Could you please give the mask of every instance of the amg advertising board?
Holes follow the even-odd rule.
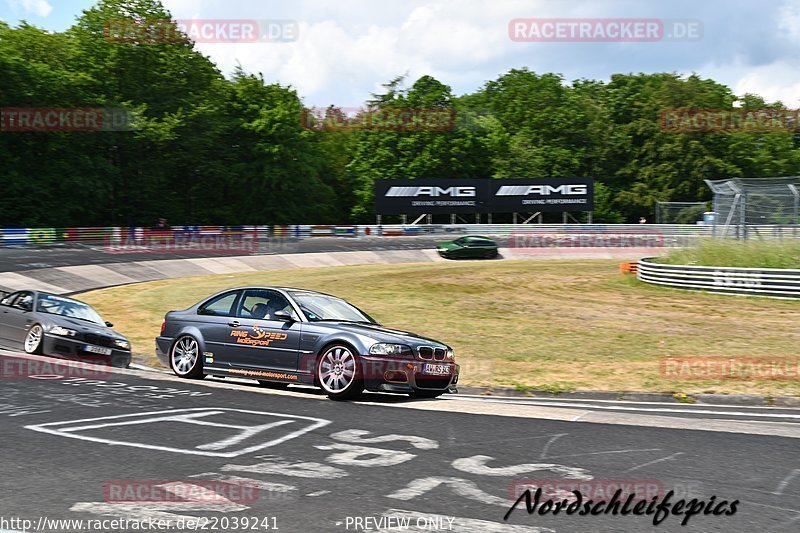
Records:
[[[488,180],[479,179],[453,180],[431,180],[417,179],[415,180],[376,180],[375,186],[376,212],[380,214],[458,214],[487,212],[485,207],[488,197]]]
[[[489,180],[490,212],[500,213],[515,212],[553,212],[576,211],[590,211],[594,209],[593,178],[547,178],[545,179],[497,179]]]
[[[593,211],[593,178],[544,178],[532,179],[398,180],[376,180],[375,187],[376,213],[381,214],[452,214],[487,213]]]

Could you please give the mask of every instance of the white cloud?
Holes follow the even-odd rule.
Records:
[[[267,81],[293,85],[309,105],[359,105],[388,80],[407,71],[411,82],[426,73],[453,87],[456,93],[470,92],[512,68],[528,67],[538,72],[560,72],[569,80],[584,77],[606,80],[613,72],[695,72],[730,86],[739,94],[749,91],[796,106],[800,99],[800,26],[800,7],[795,0],[786,0],[769,6],[720,0],[674,0],[668,3],[650,3],[633,0],[574,0],[567,3],[542,0],[380,0],[341,0],[335,3],[324,0],[297,0],[291,3],[275,0],[164,0],[175,18],[291,19],[300,21],[300,38],[293,43],[197,44],[228,75],[239,62],[249,72],[262,72]],[[697,43],[514,43],[507,35],[508,22],[513,18],[646,18],[697,19],[703,22],[704,38]]]
[[[7,4],[13,9],[21,8],[26,12],[34,14],[41,17],[47,17],[53,9],[52,5],[46,0],[7,0]]]

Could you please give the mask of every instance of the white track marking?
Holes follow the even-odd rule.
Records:
[[[793,469],[778,485],[776,489],[772,494],[777,495],[782,495],[784,490],[788,485],[790,481],[791,481],[800,474],[800,469]]]
[[[416,448],[421,449],[437,449],[439,446],[438,442],[434,440],[418,436],[398,435],[394,434],[365,438],[363,436],[370,434],[370,431],[352,429],[331,434],[330,437],[334,439],[357,444],[364,443],[381,443],[397,441],[407,441]]]
[[[582,453],[553,456],[547,457],[550,459],[558,458],[577,457],[590,456],[594,455],[615,454],[627,453],[642,452],[653,452],[662,451],[662,448],[654,448],[652,449],[633,449],[615,450],[592,452],[586,452]]]
[[[161,504],[118,503],[86,502],[77,502],[68,509],[73,512],[81,512],[104,516],[143,522],[150,520],[167,521],[174,523],[179,520],[197,520],[197,517],[190,515],[176,514],[180,512],[219,512],[226,513],[247,511],[249,507],[236,504],[181,503],[173,503],[169,502]]]
[[[800,420],[800,414],[764,413],[733,411],[717,411],[706,409],[655,408],[620,406],[613,406],[589,404],[569,403],[565,401],[538,400],[521,402],[513,402],[497,399],[480,399],[472,397],[460,397],[454,398],[447,398],[446,401],[468,401],[472,402],[514,404],[522,406],[536,406],[553,407],[574,408],[588,410],[595,410],[656,413],[681,413],[745,417],[758,417]]]
[[[679,456],[685,454],[682,452],[678,452],[669,456],[658,459],[639,465],[632,467],[624,472],[629,472],[641,469],[642,468],[666,461],[671,460]]]
[[[544,446],[539,458],[542,459],[546,459],[547,452],[548,452],[551,445],[557,440],[563,437],[568,435],[568,433],[564,433],[558,434],[552,436]]]
[[[490,467],[486,465],[487,462],[495,460],[493,457],[484,455],[475,455],[475,456],[457,459],[452,462],[452,466],[456,469],[465,472],[477,475],[494,476],[514,476],[533,472],[546,471],[552,472],[564,477],[566,479],[590,480],[594,477],[585,469],[556,464],[538,463],[532,463],[496,468]]]
[[[330,445],[315,445],[316,448],[324,451],[331,450],[340,450],[326,457],[326,461],[336,464],[345,466],[378,467],[394,466],[409,461],[417,455],[402,451],[391,450],[340,443],[335,443]]]
[[[473,481],[452,477],[428,477],[426,478],[421,478],[411,481],[406,487],[386,496],[386,497],[401,500],[410,500],[419,497],[443,484],[448,487],[459,496],[486,504],[495,505],[508,508],[510,503],[508,499],[489,494],[481,490]]]
[[[557,533],[553,529],[529,526],[511,525],[499,522],[452,516],[442,515],[395,509],[390,509],[383,513],[382,517],[391,518],[397,526],[371,530],[366,533],[395,533],[419,530],[424,530],[424,526],[414,529],[416,525],[421,525],[425,522],[442,524],[443,530],[453,533]]]
[[[294,462],[278,457],[263,457],[263,462],[251,465],[240,465],[232,464],[224,465],[220,470],[227,471],[231,471],[264,474],[278,474],[293,477],[323,479],[340,478],[350,475],[345,471],[336,467],[314,462]]]
[[[329,424],[330,420],[293,415],[225,408],[192,408],[113,416],[24,426],[35,431],[111,445],[119,445],[193,455],[200,455],[229,458],[261,450],[282,443]],[[189,424],[222,427],[241,431],[228,439],[191,448],[179,448],[108,439],[78,434],[79,431],[92,430],[119,426],[161,422],[180,422]],[[266,427],[275,427],[281,424],[274,423],[254,426],[241,426],[197,420],[200,417],[224,414],[240,413],[284,419],[279,422],[285,423],[305,421],[311,423],[297,430],[259,444],[227,452],[204,450],[204,446],[216,450],[224,446],[232,446],[261,431]]]
[[[206,479],[215,481],[246,484],[245,485],[251,484],[258,487],[259,491],[263,491],[277,493],[288,493],[292,491],[299,490],[294,486],[280,483],[270,482],[252,478],[220,474],[215,472],[206,472],[208,473],[195,474],[187,477]]]

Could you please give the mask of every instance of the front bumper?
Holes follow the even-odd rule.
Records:
[[[109,365],[114,367],[127,368],[131,361],[131,352],[128,350],[124,350],[108,347],[99,347],[111,349],[111,354],[107,355],[94,353],[84,350],[88,342],[77,339],[53,335],[45,333],[43,340],[43,354],[51,356],[69,358],[75,358],[85,363]]]
[[[369,356],[361,355],[362,375],[365,389],[372,391],[397,392],[412,392],[416,390],[449,391],[454,391],[459,377],[460,367],[456,363],[440,361],[425,361],[417,359],[406,359]],[[447,366],[447,373],[442,374],[425,372],[425,365]]]

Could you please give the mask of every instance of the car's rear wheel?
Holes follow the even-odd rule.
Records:
[[[31,326],[26,335],[24,343],[24,349],[27,354],[42,354],[43,339],[44,333],[42,326],[39,324],[35,324]]]
[[[498,253],[496,250],[490,250],[492,251],[487,251],[485,254],[485,258],[487,258],[491,259],[497,257]]]
[[[323,352],[317,363],[316,379],[329,398],[336,400],[346,400],[358,397],[363,390],[363,381],[358,357],[350,347],[342,344],[336,344],[327,347]]]
[[[421,390],[417,389],[408,394],[413,398],[422,399],[429,399],[436,398],[440,396],[447,391],[433,390]]]
[[[200,352],[199,344],[195,338],[188,335],[186,335],[178,338],[172,347],[170,355],[170,364],[174,373],[180,377],[191,379],[196,379],[204,377]]]

